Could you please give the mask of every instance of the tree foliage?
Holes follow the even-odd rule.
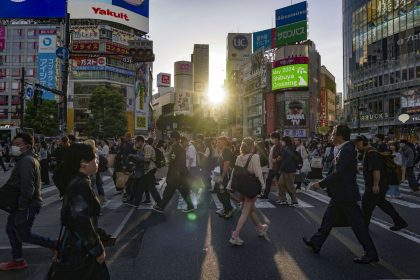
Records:
[[[211,135],[217,133],[218,125],[214,119],[210,117],[204,117],[198,114],[193,115],[180,115],[172,116],[174,115],[164,116],[160,116],[157,121],[157,128],[161,131],[173,130],[176,126],[176,130],[183,132],[195,134],[200,134]]]
[[[125,97],[121,94],[107,87],[97,87],[92,94],[89,101],[89,108],[91,112],[91,117],[88,122],[87,129],[88,134],[95,137],[105,138],[109,138],[123,135],[127,130],[126,103]]]
[[[33,128],[35,133],[41,134],[45,136],[55,136],[59,134],[59,127],[58,106],[56,102],[52,100],[43,100],[42,104],[36,107],[32,102],[27,102],[25,111],[24,120],[24,126],[29,128]]]

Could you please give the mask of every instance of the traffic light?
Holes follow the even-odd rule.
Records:
[[[33,102],[34,106],[42,105],[42,99],[43,91],[39,89],[35,89],[34,91]]]
[[[153,41],[147,40],[131,40],[133,41],[129,41],[129,54],[132,58],[134,63],[135,62],[152,62],[155,60],[155,56],[153,53]]]

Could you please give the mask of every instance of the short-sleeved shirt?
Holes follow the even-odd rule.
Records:
[[[380,170],[380,179],[379,186],[381,190],[385,190],[388,186],[386,178],[386,168],[383,157],[374,149],[366,151],[364,156],[363,163],[363,171],[365,183],[366,190],[370,190],[373,188],[374,180],[373,175],[373,171]]]
[[[219,156],[220,174],[221,176],[223,173],[224,163],[225,161],[229,161],[231,164],[231,168],[235,163],[235,157],[233,153],[230,149],[226,148],[224,148],[221,155]],[[226,175],[226,178],[223,178],[224,181],[228,179]]]

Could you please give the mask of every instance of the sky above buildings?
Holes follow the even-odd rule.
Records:
[[[302,2],[299,0],[214,0],[155,0],[150,2],[150,37],[154,42],[154,51],[156,58],[154,65],[154,75],[164,72],[173,74],[174,62],[181,60],[190,60],[194,44],[210,44],[210,94],[217,91],[223,84],[226,71],[226,42],[227,34],[238,32],[244,33],[253,32],[275,27],[275,9]],[[342,0],[308,0],[309,7],[308,14],[308,38],[315,42],[317,49],[321,55],[321,63],[326,66],[336,78],[337,92],[341,92],[343,88],[342,21]]]

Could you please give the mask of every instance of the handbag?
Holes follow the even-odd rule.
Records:
[[[117,176],[116,184],[116,188],[119,190],[124,189],[128,180],[129,176],[130,175],[123,172],[117,172],[116,176]]]
[[[260,193],[262,188],[260,183],[258,179],[255,175],[248,171],[248,166],[253,154],[251,154],[248,159],[245,166],[243,167],[235,165],[232,172],[232,177],[231,188],[236,191],[249,198],[254,198]]]
[[[0,188],[0,209],[5,211],[9,213],[12,213],[18,210],[18,201],[20,196],[20,192],[18,191],[7,191],[6,192],[4,188]]]
[[[314,157],[312,158],[310,163],[311,163],[310,167],[313,168],[322,168],[322,158],[320,157]]]
[[[108,166],[109,168],[113,168],[115,163],[116,155],[117,154],[111,154],[107,155]]]

